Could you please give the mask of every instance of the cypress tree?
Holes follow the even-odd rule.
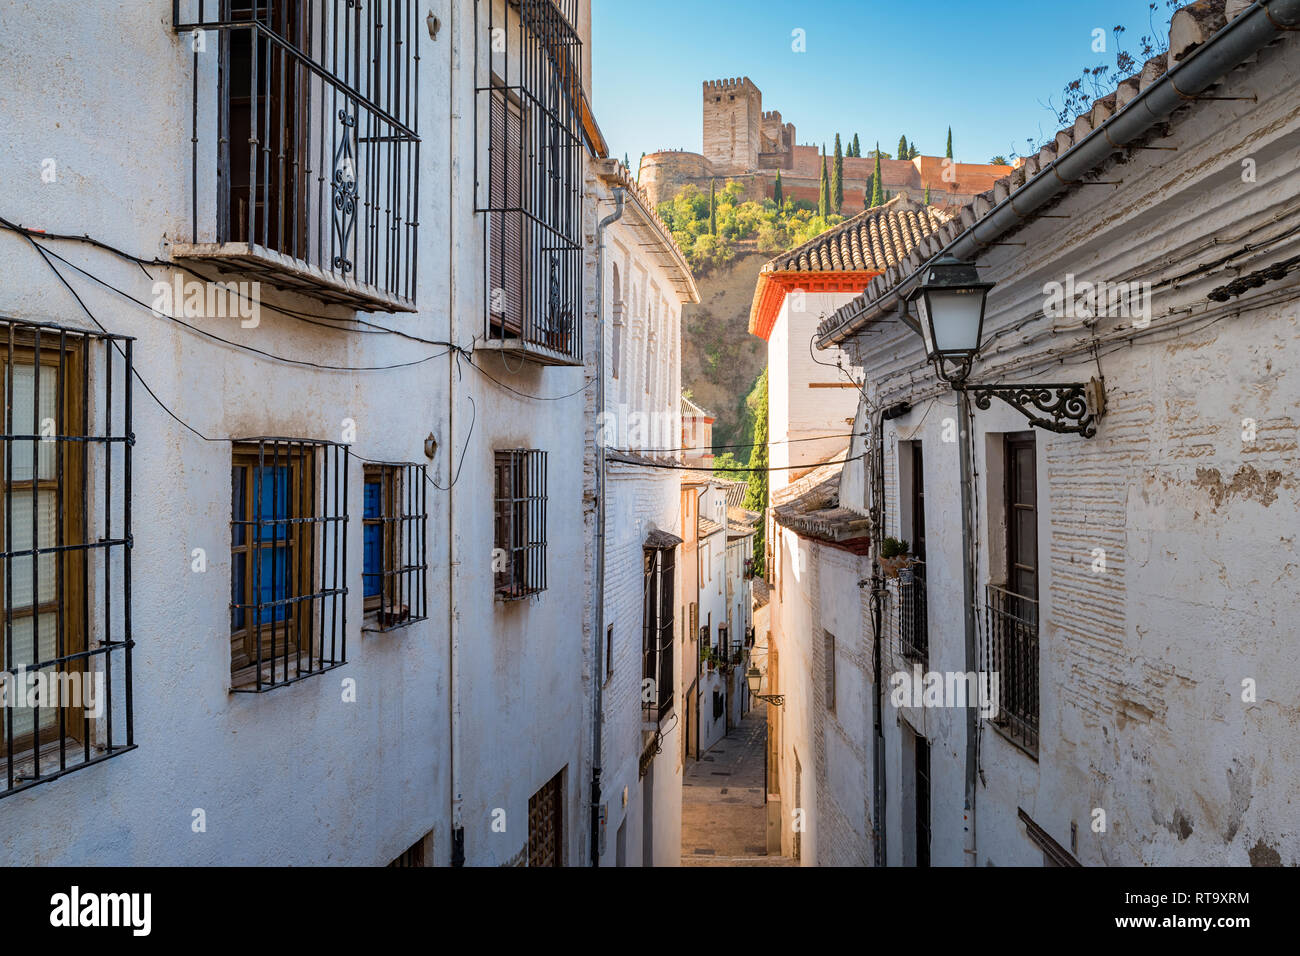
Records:
[[[914,142],[909,142],[907,156],[908,159],[915,158],[920,155],[918,150],[915,146]]]
[[[829,216],[831,202],[825,149],[823,146],[823,152],[819,188],[818,214],[824,220]]]
[[[909,159],[908,141],[905,135],[900,137],[896,155],[898,159]]]
[[[931,204],[931,196],[930,187],[927,185],[925,189],[924,196],[924,204],[927,206]]]
[[[783,205],[783,185],[780,171],[777,170],[774,186],[774,201],[779,211]]]
[[[953,159],[952,136],[951,126],[948,129],[946,154],[946,158]]]
[[[870,198],[867,207],[872,208],[883,204],[885,200],[882,179],[882,169],[879,145],[877,142],[876,149],[874,174],[873,174]]]
[[[840,136],[837,132],[835,139],[834,163],[831,184],[832,208],[837,215],[842,212],[844,196],[843,185],[843,156]]]
[[[712,235],[717,235],[716,205],[716,180],[711,180],[710,187],[709,210],[709,233]]]
[[[858,158],[862,157],[859,135],[855,132],[851,146],[851,155]]]

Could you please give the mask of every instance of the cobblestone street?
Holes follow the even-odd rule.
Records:
[[[689,761],[684,773],[683,789],[682,866],[770,866],[793,865],[788,858],[766,856],[766,810],[764,802],[764,752],[767,705],[760,701],[729,735],[704,754],[699,761]]]

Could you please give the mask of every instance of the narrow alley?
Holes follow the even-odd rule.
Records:
[[[764,755],[766,731],[766,703],[759,702],[731,732],[697,761],[690,761],[684,772],[682,811],[682,866],[771,866],[794,865],[790,859],[766,854],[766,808],[764,798]]]

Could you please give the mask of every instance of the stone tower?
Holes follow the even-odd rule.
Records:
[[[736,175],[754,172],[758,169],[762,132],[762,112],[761,93],[748,77],[703,82],[703,153],[719,175]]]

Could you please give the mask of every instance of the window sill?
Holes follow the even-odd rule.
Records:
[[[1038,763],[1038,754],[1036,749],[1031,749],[1023,742],[1017,739],[1008,728],[1006,724],[995,719],[984,718],[984,723],[992,729],[1011,746],[1018,750],[1035,762]]]
[[[295,658],[285,661],[277,657],[274,663],[274,682],[272,678],[272,665],[269,661],[261,666],[262,683],[258,685],[258,669],[256,665],[250,665],[232,673],[230,690],[232,694],[251,694],[262,693],[321,674],[346,664],[345,659],[336,662],[324,661],[318,658],[304,658],[300,664]]]
[[[137,748],[135,744],[114,747],[110,750],[99,744],[92,743],[90,747],[90,758],[85,757],[85,747],[83,743],[69,737],[62,740],[65,750],[65,766],[58,770],[60,740],[50,741],[42,745],[39,752],[42,774],[38,777],[34,776],[36,769],[35,751],[29,750],[15,757],[13,763],[14,785],[12,789],[0,789],[0,798],[12,795],[104,761]],[[0,756],[0,767],[4,767],[7,758]]]
[[[581,355],[574,355],[562,350],[553,348],[539,342],[532,342],[517,338],[479,340],[475,345],[476,349],[507,353],[524,358],[545,366],[582,366],[584,362]]]
[[[400,612],[392,611],[382,612],[378,609],[373,609],[365,612],[362,628],[362,633],[386,633],[403,629],[413,624],[426,620],[424,616],[411,616],[408,607],[404,607]]]
[[[340,305],[364,311],[409,312],[418,311],[414,301],[379,288],[323,269],[259,244],[238,242],[221,243],[178,243],[171,247],[172,258],[196,264],[208,264],[220,266],[222,270],[246,275],[278,288],[311,296],[327,304]]]
[[[495,591],[495,597],[498,602],[511,604],[545,592],[545,588],[503,587],[497,587]]]

